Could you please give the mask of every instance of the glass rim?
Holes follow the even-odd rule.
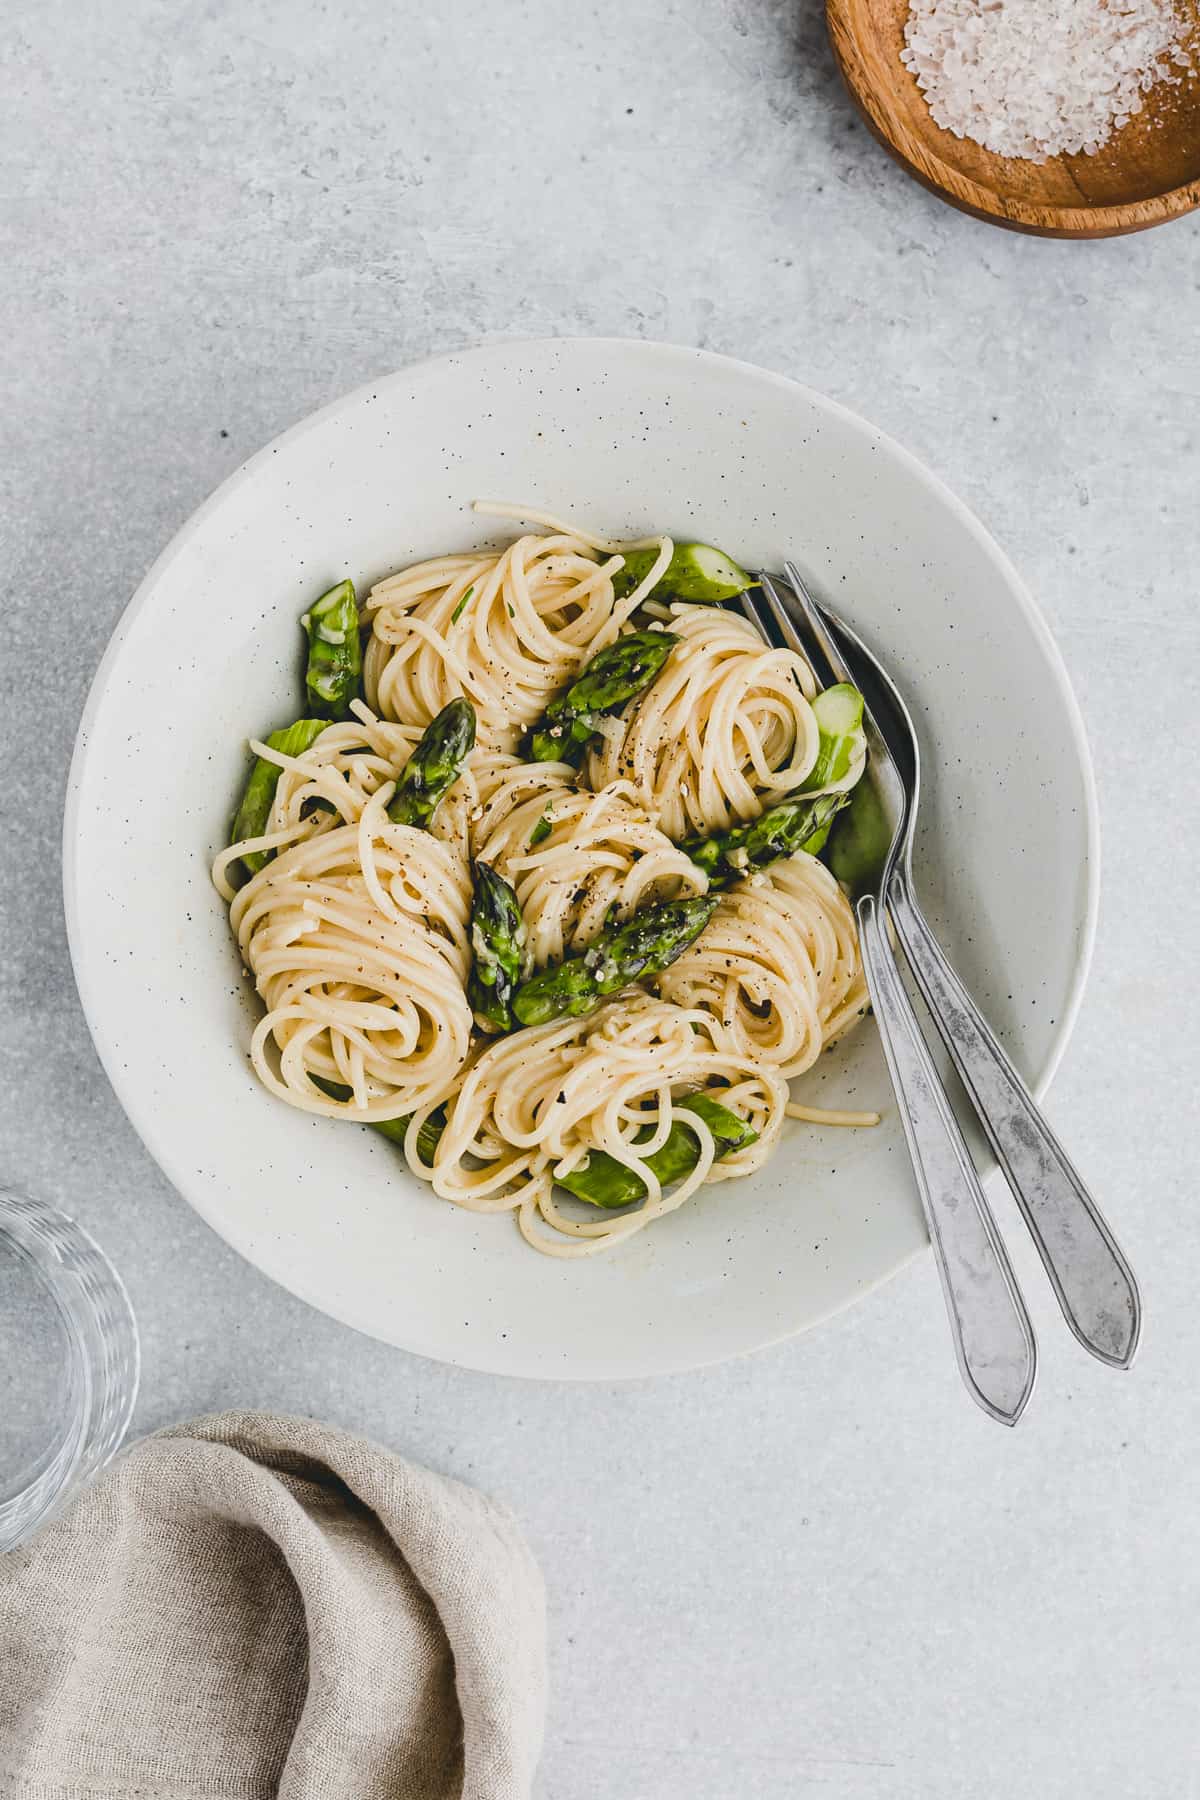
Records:
[[[33,1274],[53,1304],[63,1328],[69,1412],[32,1467],[34,1472],[22,1488],[0,1503],[0,1552],[14,1548],[45,1522],[116,1453],[128,1428],[140,1382],[140,1338],[126,1287],[109,1259],[84,1227],[52,1204],[0,1187],[0,1233],[32,1267]]]

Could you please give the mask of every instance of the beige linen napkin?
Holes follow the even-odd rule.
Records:
[[[0,1794],[10,1800],[395,1800],[525,1800],[540,1747],[544,1704],[544,1605],[541,1578],[510,1516],[487,1498],[366,1442],[307,1420],[231,1412],[160,1433],[136,1445],[29,1546],[0,1559]]]

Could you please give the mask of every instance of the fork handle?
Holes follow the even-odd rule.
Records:
[[[943,1290],[960,1369],[969,1391],[983,1410],[1001,1423],[1015,1424],[1031,1392],[1037,1367],[1033,1332],[976,1171],[900,977],[874,895],[864,895],[856,905],[864,967],[878,1027],[897,1100]]]
[[[1113,1367],[1127,1367],[1135,1354],[1140,1330],[1141,1306],[1135,1278],[1099,1209],[1027,1089],[933,936],[904,874],[896,872],[889,887],[888,904],[898,936],[934,1022],[945,1043],[1019,1205],[1070,1329],[1090,1352]]]

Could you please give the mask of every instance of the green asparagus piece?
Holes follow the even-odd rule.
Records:
[[[525,929],[517,897],[511,885],[488,863],[477,861],[473,863],[473,895],[471,915],[472,968],[468,983],[468,998],[475,1015],[489,1031],[504,1032],[512,1029],[511,999],[519,976]]]
[[[826,831],[829,823],[850,797],[845,792],[809,797],[797,794],[764,811],[756,820],[706,838],[693,838],[680,847],[709,876],[710,888],[726,886],[756,869],[801,850],[809,850],[813,839]]]
[[[608,1210],[629,1205],[646,1197],[646,1186],[634,1172],[604,1151],[593,1151],[570,1174],[559,1178],[559,1184],[578,1198]],[[742,1118],[706,1094],[696,1094],[680,1101],[679,1105],[702,1118],[714,1135],[718,1159],[755,1141],[758,1134]],[[698,1160],[698,1139],[685,1125],[674,1123],[664,1144],[645,1160],[664,1187],[689,1175]],[[638,1134],[635,1143],[647,1142],[652,1133],[649,1127]]]
[[[850,684],[840,683],[823,691],[814,699],[813,708],[820,732],[817,758],[800,791],[812,792],[844,779],[864,742],[862,722],[864,704],[862,695]],[[818,855],[825,848],[833,819],[805,842],[803,848],[811,855]]]
[[[850,684],[839,683],[819,693],[813,703],[813,710],[820,732],[817,758],[804,784],[804,791],[815,791],[843,779],[848,773],[855,755],[863,741],[862,723],[864,706],[863,695]]]
[[[431,1166],[437,1146],[446,1124],[444,1108],[440,1106],[424,1120],[418,1132],[417,1145],[419,1159],[427,1166]],[[402,1146],[410,1123],[411,1114],[393,1119],[365,1121],[371,1128],[381,1135]],[[342,1101],[349,1100],[353,1091],[350,1087],[314,1075],[314,1084],[331,1098]]]
[[[444,1131],[446,1122],[444,1109],[439,1107],[427,1117],[419,1129],[417,1136],[417,1151],[420,1162],[428,1167],[432,1166],[437,1146]],[[370,1122],[372,1128],[391,1141],[403,1145],[410,1121],[410,1115],[395,1119]]]
[[[517,1023],[524,1026],[543,1024],[556,1018],[585,1016],[603,999],[638,980],[659,973],[675,961],[705,929],[717,904],[716,894],[646,907],[623,925],[604,930],[586,950],[532,976],[518,986],[510,1007]]]
[[[256,759],[231,828],[230,844],[265,834],[281,770],[277,765],[260,757]],[[269,747],[289,756],[299,756],[305,753],[324,729],[329,721],[317,719],[301,719],[289,727],[271,733],[265,741]],[[240,860],[249,876],[257,872],[274,856],[273,850],[247,852]]]
[[[542,722],[530,732],[528,753],[533,761],[580,763],[585,749],[597,734],[600,719],[639,695],[653,682],[679,638],[667,631],[630,632],[593,658],[579,677],[549,703]]]
[[[892,830],[873,782],[863,780],[853,789],[848,806],[830,836],[827,860],[832,873],[854,895],[873,886],[879,875],[890,849]]]
[[[328,719],[340,719],[348,716],[351,701],[359,694],[362,662],[358,607],[353,583],[348,578],[324,593],[302,619],[309,643],[306,677],[306,691],[312,711]]]
[[[440,801],[459,778],[463,765],[475,742],[476,715],[469,701],[460,697],[448,703],[436,716],[419,739],[401,773],[392,799],[388,807],[388,815],[392,822],[427,829]]]
[[[676,543],[666,569],[651,591],[657,598],[696,603],[718,603],[735,597],[753,584],[752,577],[727,555],[715,547],[694,543]],[[659,553],[656,547],[626,553],[624,567],[612,577],[616,598],[624,598],[648,576]]]
[[[833,822],[832,818],[809,836],[800,847],[809,855],[816,857],[825,849]]]

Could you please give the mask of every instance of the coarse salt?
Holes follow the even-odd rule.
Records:
[[[1177,84],[1193,62],[1184,44],[1184,26],[1173,0],[911,0],[901,60],[914,74],[936,123],[958,136],[970,138],[997,154],[1040,162],[1060,153],[1095,153],[1143,107],[1143,94],[1159,81]]]

